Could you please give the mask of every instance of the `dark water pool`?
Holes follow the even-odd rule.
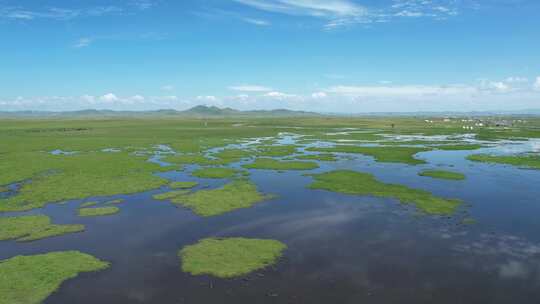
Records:
[[[44,302],[53,304],[92,303],[415,303],[540,303],[540,171],[520,170],[512,167],[468,162],[463,158],[470,152],[437,151],[424,153],[419,157],[429,161],[428,165],[415,166],[375,163],[368,157],[345,158],[336,163],[324,163],[316,172],[337,169],[349,169],[370,172],[384,182],[394,182],[428,190],[439,196],[459,198],[467,203],[454,218],[446,218],[418,215],[413,208],[389,199],[343,195],[324,191],[305,189],[312,179],[299,172],[252,171],[251,178],[263,192],[277,194],[279,198],[217,217],[201,218],[186,209],[152,199],[152,195],[165,189],[140,194],[114,197],[127,199],[118,215],[98,218],[78,218],[75,213],[80,202],[49,206],[29,213],[43,212],[59,223],[82,223],[88,228],[84,233],[61,236],[31,243],[0,242],[0,260],[20,254],[32,254],[66,250],[79,250],[111,262],[113,266],[108,270],[93,274],[85,274],[67,282]],[[276,266],[238,279],[224,280],[205,276],[195,277],[181,272],[177,251],[184,246],[210,236],[235,236],[278,239],[289,246],[281,262]],[[417,176],[417,172],[426,168],[443,168],[463,172],[468,178],[464,181],[446,181]],[[197,180],[182,172],[165,173],[168,178],[178,180]],[[460,221],[468,216],[474,218],[478,224],[464,226]],[[202,186],[218,187],[221,181],[202,180]]]

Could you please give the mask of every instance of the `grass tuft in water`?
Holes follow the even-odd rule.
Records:
[[[58,225],[52,224],[49,217],[42,215],[34,215],[32,216],[6,217],[0,218],[0,240],[16,240],[19,242],[33,241],[66,234],[84,231],[85,227],[82,225]]]
[[[309,160],[328,161],[335,161],[338,159],[333,154],[327,153],[322,153],[320,154],[310,154],[297,156],[296,159],[305,160]]]
[[[461,200],[439,198],[426,191],[407,187],[407,186],[395,184],[386,184],[375,179],[373,175],[366,173],[344,170],[335,171],[312,175],[315,181],[309,187],[312,189],[320,189],[348,194],[359,195],[370,195],[380,197],[388,197],[398,199],[401,203],[412,204],[418,209],[425,213],[433,215],[452,215],[461,204]]]
[[[96,205],[100,203],[93,201],[89,201],[91,202],[86,202],[81,204],[80,207],[83,208],[96,206]]]
[[[244,275],[260,269],[267,267],[276,263],[282,255],[287,246],[279,241],[273,240],[238,238],[228,238],[224,239],[208,238],[200,241],[196,244],[184,247],[179,253],[182,265],[182,270],[193,275],[210,275],[222,278],[230,278]]]
[[[182,195],[190,193],[190,190],[178,190],[176,191],[171,191],[159,194],[153,195],[153,198],[157,200],[168,200],[179,196]]]
[[[0,304],[37,304],[43,302],[47,297],[58,289],[64,281],[77,277],[79,273],[100,271],[108,268],[109,264],[89,255],[75,251],[68,251],[64,252],[55,252],[44,254],[28,256],[18,256],[5,260],[0,261]]]
[[[243,165],[244,168],[251,169],[277,170],[310,170],[314,169],[319,168],[318,164],[314,162],[294,161],[280,161],[275,159],[269,158],[257,158],[253,163],[249,164]]]
[[[497,156],[485,154],[477,154],[475,155],[470,155],[467,159],[472,161],[489,163],[506,164],[528,169],[540,169],[540,155],[533,155],[525,154],[521,155],[501,156]]]
[[[79,216],[84,217],[90,217],[103,216],[112,215],[117,213],[121,210],[117,207],[111,206],[109,207],[89,208],[85,208],[79,209],[78,214]]]
[[[216,168],[212,167],[213,168],[202,168],[192,172],[192,175],[199,178],[206,178],[215,179],[230,178],[236,175],[237,174],[237,170],[229,168],[225,168],[217,167]]]
[[[206,217],[219,215],[233,210],[250,207],[255,204],[270,198],[273,196],[261,194],[257,189],[256,185],[247,180],[241,179],[227,184],[220,188],[187,193],[178,195],[172,198],[172,202],[192,209],[197,214]]]
[[[452,180],[463,180],[467,177],[464,174],[456,172],[441,170],[425,170],[418,173],[421,176],[431,177],[434,178]]]
[[[339,146],[325,148],[319,147],[308,148],[307,151],[327,152],[354,153],[368,155],[374,157],[376,161],[380,162],[399,163],[404,163],[414,165],[427,163],[425,161],[414,158],[417,153],[429,151],[431,150],[430,148],[418,147],[366,147],[342,145],[337,145]]]

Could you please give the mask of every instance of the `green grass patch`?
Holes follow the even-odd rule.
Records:
[[[79,209],[78,214],[79,216],[84,217],[88,217],[105,216],[112,215],[117,213],[121,210],[117,207],[111,206],[109,207],[89,208],[85,208]]]
[[[0,193],[7,192],[9,191],[9,188],[2,186],[0,186]]]
[[[230,278],[245,275],[257,270],[265,268],[276,263],[282,255],[287,246],[279,241],[273,240],[238,238],[228,238],[222,239],[212,238],[208,238],[200,241],[196,244],[184,247],[179,253],[183,271],[195,275],[210,275],[221,278]]]
[[[451,151],[468,150],[476,150],[484,147],[483,145],[477,144],[458,144],[454,145],[443,145],[435,146],[433,147],[439,150]]]
[[[188,189],[196,187],[198,184],[198,182],[171,182],[168,186],[172,189]]]
[[[172,198],[172,202],[192,209],[197,214],[206,217],[219,215],[233,210],[250,207],[259,202],[263,201],[272,197],[272,196],[261,194],[257,189],[256,185],[249,181],[241,179],[229,183],[218,189],[202,190],[178,195]]]
[[[76,199],[82,199],[95,196],[109,196],[119,194],[135,193],[157,188],[167,183],[167,180],[154,175],[151,173],[168,170],[153,163],[147,162],[145,158],[133,156],[123,153],[110,153],[98,152],[80,153],[73,155],[50,155],[46,153],[23,153],[23,159],[14,159],[0,160],[0,178],[7,171],[18,171],[20,166],[25,172],[30,166],[34,172],[26,177],[32,180],[22,185],[18,194],[14,196],[0,200],[0,212],[23,211],[42,207],[48,203],[58,202]],[[12,177],[3,177],[19,180],[14,174]]]
[[[213,156],[218,158],[222,160],[223,162],[228,164],[240,161],[241,159],[248,158],[252,156],[253,156],[254,152],[240,149],[226,149],[219,152],[213,154]]]
[[[319,166],[316,162],[293,161],[280,161],[275,159],[269,158],[257,158],[253,163],[249,164],[243,165],[244,168],[251,169],[277,170],[310,170],[318,168]]]
[[[354,153],[368,155],[374,157],[376,161],[380,162],[399,163],[404,163],[414,165],[427,163],[425,161],[414,158],[417,153],[429,151],[431,150],[430,148],[416,147],[364,147],[344,145],[337,145],[339,146],[325,148],[319,147],[308,148],[307,151],[325,152]]]
[[[305,160],[309,160],[328,161],[337,161],[337,159],[335,155],[328,153],[321,153],[319,154],[310,154],[297,156],[296,159]]]
[[[99,260],[92,256],[75,251],[67,251],[65,252],[55,252],[44,254],[28,256],[18,256],[5,260],[0,261],[0,304],[38,304],[44,301],[47,297],[60,288],[61,284],[65,281],[77,277],[79,273],[90,272],[95,272],[109,268],[109,263]]]
[[[0,218],[0,240],[16,240],[20,242],[33,241],[66,234],[84,231],[85,227],[82,225],[53,225],[49,217],[42,215],[37,215],[34,216],[4,217]]]
[[[529,155],[527,154],[521,155],[499,156],[484,154],[468,155],[467,159],[472,161],[489,163],[504,164],[512,165],[517,167],[529,169],[540,169],[540,155]]]
[[[108,201],[104,204],[107,205],[116,205],[124,203],[126,201],[123,199],[117,199],[109,201]]]
[[[230,178],[234,176],[238,173],[237,170],[229,168],[213,167],[209,168],[202,168],[192,172],[192,175],[199,178],[209,178],[213,179]]]
[[[342,170],[313,175],[314,181],[309,187],[312,189],[322,189],[335,192],[357,195],[368,195],[380,197],[388,197],[397,199],[403,203],[415,205],[417,209],[428,214],[437,215],[452,215],[461,204],[461,200],[439,198],[426,191],[407,187],[407,186],[395,184],[386,184],[375,179],[373,175],[366,173],[345,170]]]
[[[178,190],[176,191],[171,191],[159,194],[153,195],[153,198],[157,200],[168,200],[179,196],[182,195],[190,193],[190,190]]]
[[[256,147],[257,149],[257,156],[270,157],[281,157],[288,156],[292,154],[296,153],[298,147],[295,145],[275,145],[271,146],[260,146]]]
[[[81,208],[92,207],[97,205],[100,203],[93,201],[89,201],[91,202],[86,202],[80,205]]]
[[[208,158],[201,154],[185,154],[181,155],[171,155],[163,158],[162,160],[169,163],[180,164],[195,164],[204,166],[207,165],[222,165],[227,164],[227,161],[220,159],[212,159]]]
[[[419,172],[420,177],[421,176],[431,177],[434,178],[452,180],[463,180],[466,178],[465,175],[460,173],[456,172],[441,170],[426,170]]]

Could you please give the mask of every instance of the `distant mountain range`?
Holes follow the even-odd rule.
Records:
[[[230,108],[221,108],[214,106],[209,106],[199,105],[187,110],[181,111],[170,109],[166,109],[151,111],[122,111],[89,109],[85,110],[60,112],[54,111],[13,111],[15,112],[0,111],[0,117],[123,117],[136,116],[140,117],[151,116],[177,116],[190,117],[207,118],[232,117],[291,117],[318,116],[322,114],[313,112],[286,110],[288,109],[264,110],[242,111]]]
[[[187,110],[181,111],[170,109],[166,109],[150,111],[129,111],[99,110],[91,109],[76,111],[15,111],[11,112],[7,111],[0,111],[0,117],[7,118],[11,117],[30,118],[52,118],[56,117],[60,118],[79,117],[149,117],[160,116],[183,117],[208,118],[233,117],[301,117],[334,116],[352,117],[359,116],[394,116],[443,117],[484,116],[540,116],[540,109],[529,109],[517,111],[490,111],[454,112],[450,111],[442,112],[374,112],[343,114],[344,113],[320,113],[304,111],[297,111],[285,109],[243,111],[230,108],[221,108],[214,106],[209,106],[199,105]]]

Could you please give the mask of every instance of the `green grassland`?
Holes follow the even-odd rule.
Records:
[[[92,217],[103,216],[112,215],[117,213],[121,210],[117,207],[111,206],[107,207],[91,208],[82,208],[78,210],[78,215],[82,217]]]
[[[49,217],[42,215],[37,215],[34,216],[4,217],[0,218],[0,240],[16,240],[19,242],[33,241],[66,234],[84,231],[85,227],[82,225],[58,225],[52,224]]]
[[[215,179],[230,178],[235,176],[238,172],[237,170],[229,168],[219,167],[212,167],[208,168],[201,168],[193,172],[192,173],[193,176],[200,178],[206,178]]]
[[[235,180],[218,189],[200,190],[195,192],[181,193],[171,198],[172,202],[186,207],[191,209],[197,214],[204,217],[215,216],[238,209],[244,208],[248,208],[257,203],[271,198],[271,196],[260,193],[257,189],[256,185],[246,180]]]
[[[277,170],[310,170],[318,168],[319,166],[316,162],[296,161],[282,161],[270,158],[257,158],[253,163],[249,164],[243,165],[244,168],[251,169]]]
[[[375,179],[371,174],[353,171],[341,170],[312,175],[315,181],[309,186],[312,189],[320,189],[347,194],[360,195],[368,195],[380,197],[386,197],[398,199],[401,203],[412,204],[421,211],[427,214],[436,215],[453,215],[462,202],[454,199],[446,199],[437,197],[426,191],[417,189],[413,189],[406,186],[394,184],[386,184]]]
[[[0,304],[38,304],[43,302],[47,297],[58,289],[64,281],[77,277],[80,273],[101,271],[108,268],[109,264],[89,255],[74,251],[69,251],[65,252],[55,252],[44,254],[29,256],[18,256],[5,260],[0,261]]]
[[[452,180],[463,180],[466,178],[465,175],[460,173],[456,172],[441,170],[426,170],[419,172],[420,177],[421,176],[431,177],[434,178]]]
[[[308,148],[307,151],[325,152],[352,153],[368,155],[374,157],[376,161],[380,162],[399,163],[404,163],[412,165],[423,164],[426,162],[413,157],[418,153],[432,150],[428,148],[418,147],[366,147],[342,145],[332,147],[324,147],[326,148],[318,147]]]
[[[474,155],[470,155],[467,159],[472,161],[479,162],[491,163],[500,164],[506,164],[522,168],[531,169],[536,169],[540,170],[540,155],[519,155],[499,156],[484,154],[478,154]]]
[[[200,241],[196,244],[184,247],[178,254],[181,260],[182,270],[193,275],[210,275],[222,278],[229,278],[241,276],[269,266],[275,264],[282,255],[287,246],[279,241],[258,239],[234,238],[219,239],[213,238],[208,238]]]
[[[317,154],[310,154],[300,155],[294,158],[301,160],[308,160],[327,161],[336,161],[337,159],[335,155],[328,153],[321,153]]]

